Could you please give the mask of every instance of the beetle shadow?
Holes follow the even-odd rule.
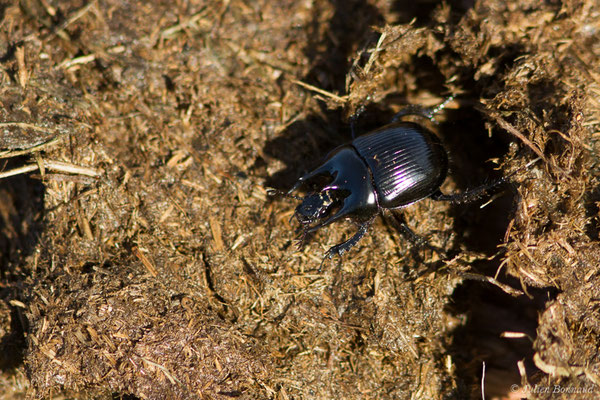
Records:
[[[26,329],[21,311],[9,302],[22,299],[25,284],[24,279],[30,272],[25,269],[26,258],[34,252],[43,228],[43,221],[44,207],[43,202],[45,190],[43,183],[26,175],[18,175],[0,180],[0,247],[0,279],[6,283],[0,293],[0,299],[10,310],[10,330],[0,336],[0,370],[8,370],[23,364],[23,353],[26,347],[24,332]],[[17,157],[4,160],[0,163],[0,170],[9,170],[22,165],[26,157]]]
[[[346,76],[351,67],[351,61],[358,50],[376,41],[379,34],[372,29],[373,26],[382,26],[386,23],[379,10],[365,0],[331,0],[330,5],[324,6],[334,8],[330,18],[323,22],[323,7],[314,7],[312,21],[303,51],[308,60],[312,60],[312,66],[306,74],[297,79],[326,91],[343,94],[345,90]],[[330,110],[325,103],[320,102],[317,110],[287,127],[285,131],[266,143],[263,149],[265,155],[282,161],[285,165],[282,170],[266,178],[266,185],[281,190],[288,190],[300,176],[317,166],[330,151],[338,146],[351,140],[350,126],[345,122],[342,109]],[[259,160],[257,167],[265,160]],[[325,22],[326,32],[322,31]]]
[[[344,120],[344,112],[341,108],[333,110],[324,110],[318,114],[312,114],[301,120],[296,121],[276,137],[266,142],[263,151],[265,155],[283,162],[284,168],[270,175],[266,176],[265,181],[266,186],[285,191],[291,188],[301,176],[319,166],[329,153],[336,148],[352,141],[352,129],[358,136],[390,123],[394,114],[393,110],[381,108],[379,104],[368,104],[354,124]],[[255,169],[260,166],[265,160],[261,160],[255,164]]]
[[[505,132],[495,132],[493,138],[487,135],[484,117],[472,107],[461,107],[455,110],[447,110],[446,119],[439,127],[440,136],[449,153],[449,170],[448,177],[454,184],[454,189],[441,189],[446,194],[458,194],[500,181],[503,177],[502,173],[494,169],[496,165],[489,160],[500,159],[507,153],[510,137]],[[452,204],[449,211],[453,224],[453,230],[456,235],[458,244],[471,251],[484,253],[489,256],[494,255],[502,243],[507,228],[517,209],[519,198],[514,186],[510,182],[502,184],[475,200],[460,204]],[[495,263],[491,263],[495,269]]]
[[[44,191],[44,185],[40,180],[32,178],[26,175],[18,175],[0,180],[0,197],[2,201],[0,208],[0,277],[4,280],[11,280],[14,272],[19,275],[18,271],[25,258],[31,254],[36,246],[43,227],[42,223],[44,209],[43,205]],[[4,160],[0,166],[0,170],[9,170],[22,165],[25,158],[17,157],[12,159]]]
[[[284,168],[266,177],[265,183],[267,187],[271,187],[284,191],[290,189],[300,176],[316,167],[331,150],[351,139],[349,127],[343,127],[341,121],[341,111],[334,112],[330,111],[325,114],[325,118],[315,115],[295,122],[279,135],[266,143],[263,149],[264,154],[283,162]]]

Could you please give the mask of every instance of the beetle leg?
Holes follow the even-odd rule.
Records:
[[[361,238],[365,235],[368,229],[374,220],[376,218],[374,217],[360,225],[358,231],[349,239],[344,242],[339,244],[332,247],[326,252],[325,256],[330,259],[336,255],[340,256],[349,250],[359,242]]]
[[[408,225],[405,219],[403,214],[398,215],[397,213],[390,209],[390,211],[395,220],[400,231],[402,235],[412,243],[418,246],[423,246],[428,244],[426,240],[422,237],[416,234]]]
[[[415,115],[423,117],[431,120],[431,114],[430,109],[425,108],[415,105],[407,105],[392,117],[392,122],[394,123],[399,121],[403,117],[407,115]]]
[[[407,224],[403,214],[399,214],[393,210],[390,211],[399,229],[401,234],[414,245],[427,248],[435,252],[444,258],[448,258],[445,252],[439,248],[430,244],[427,240],[421,236],[417,235]]]
[[[446,201],[454,204],[458,204],[467,203],[478,199],[485,195],[491,190],[507,182],[509,178],[503,177],[493,182],[474,188],[468,189],[462,193],[453,194],[447,195],[438,190],[431,195],[430,198],[437,201]]]
[[[428,110],[430,115],[429,119],[435,122],[434,120],[434,116],[444,109],[447,105],[455,99],[455,95],[450,95],[450,96],[437,106]]]
[[[418,106],[413,105],[409,105],[404,108],[394,115],[391,122],[398,122],[403,116],[410,115],[415,115],[423,117],[435,123],[435,115],[444,109],[447,105],[449,103],[454,100],[454,96],[450,96],[437,106],[433,108],[426,108]]]
[[[365,106],[361,105],[350,117],[349,119],[349,123],[352,137],[352,139],[356,138],[356,129],[357,121],[359,117],[365,110]]]

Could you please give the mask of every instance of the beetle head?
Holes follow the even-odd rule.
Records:
[[[336,215],[344,201],[344,197],[340,191],[325,188],[319,191],[312,191],[307,193],[302,200],[301,204],[296,207],[294,214],[300,225],[297,231],[299,233],[297,247],[301,248],[305,241],[307,234],[314,232],[334,220]]]
[[[289,196],[303,185],[309,188],[309,192],[302,198],[302,202],[296,209],[294,214],[301,224],[305,234],[313,232],[326,225],[349,216],[358,222],[369,219],[378,212],[376,194],[368,167],[353,148],[349,146],[341,146],[330,153],[322,165],[311,172],[301,177],[287,194]]]
[[[325,217],[330,214],[337,200],[332,195],[331,190],[325,190],[320,192],[313,192],[309,193],[302,199],[302,203],[296,207],[296,211],[294,214],[300,223],[304,226],[308,225]]]
[[[329,190],[326,190],[318,192],[310,192],[304,197],[302,203],[296,207],[294,214],[302,226],[306,226],[327,216],[331,211],[336,201],[334,197],[332,197]]]

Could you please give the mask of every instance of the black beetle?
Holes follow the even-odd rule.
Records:
[[[408,108],[395,116],[392,123],[361,136],[355,138],[350,142],[333,150],[319,167],[301,177],[285,195],[302,200],[293,213],[302,226],[302,237],[347,216],[360,227],[350,239],[329,249],[325,255],[331,259],[334,255],[341,255],[350,249],[363,237],[374,220],[385,209],[393,210],[402,208],[428,197],[436,200],[460,203],[477,198],[488,190],[506,181],[503,179],[454,195],[441,194],[440,187],[446,178],[448,170],[448,156],[446,150],[436,135],[422,125],[413,122],[397,120],[403,115],[416,114],[433,120],[433,115],[453,99],[451,97],[435,109],[427,110],[415,107]],[[302,186],[307,186],[309,190],[304,198],[291,194]],[[394,214],[409,236],[416,237],[403,222]]]

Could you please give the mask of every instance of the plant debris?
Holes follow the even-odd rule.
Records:
[[[557,2],[522,1],[420,2],[413,5],[382,1],[195,1],[181,2],[20,0],[0,3],[0,394],[0,398],[279,399],[345,398],[349,399],[492,398],[597,398],[600,391],[600,184],[600,7],[592,0]],[[354,232],[342,224],[321,229],[299,250],[294,245],[293,200],[269,198],[267,188],[289,189],[299,176],[315,167],[330,150],[350,139],[350,119],[359,134],[387,123],[405,105],[435,106],[451,95],[456,96],[432,126],[451,153],[451,174],[442,187],[447,194],[510,175],[504,192],[476,203],[457,206],[426,200],[402,210],[409,226],[450,256],[447,260],[406,240],[386,218],[379,219],[356,247],[341,260],[323,261],[322,253]]]

